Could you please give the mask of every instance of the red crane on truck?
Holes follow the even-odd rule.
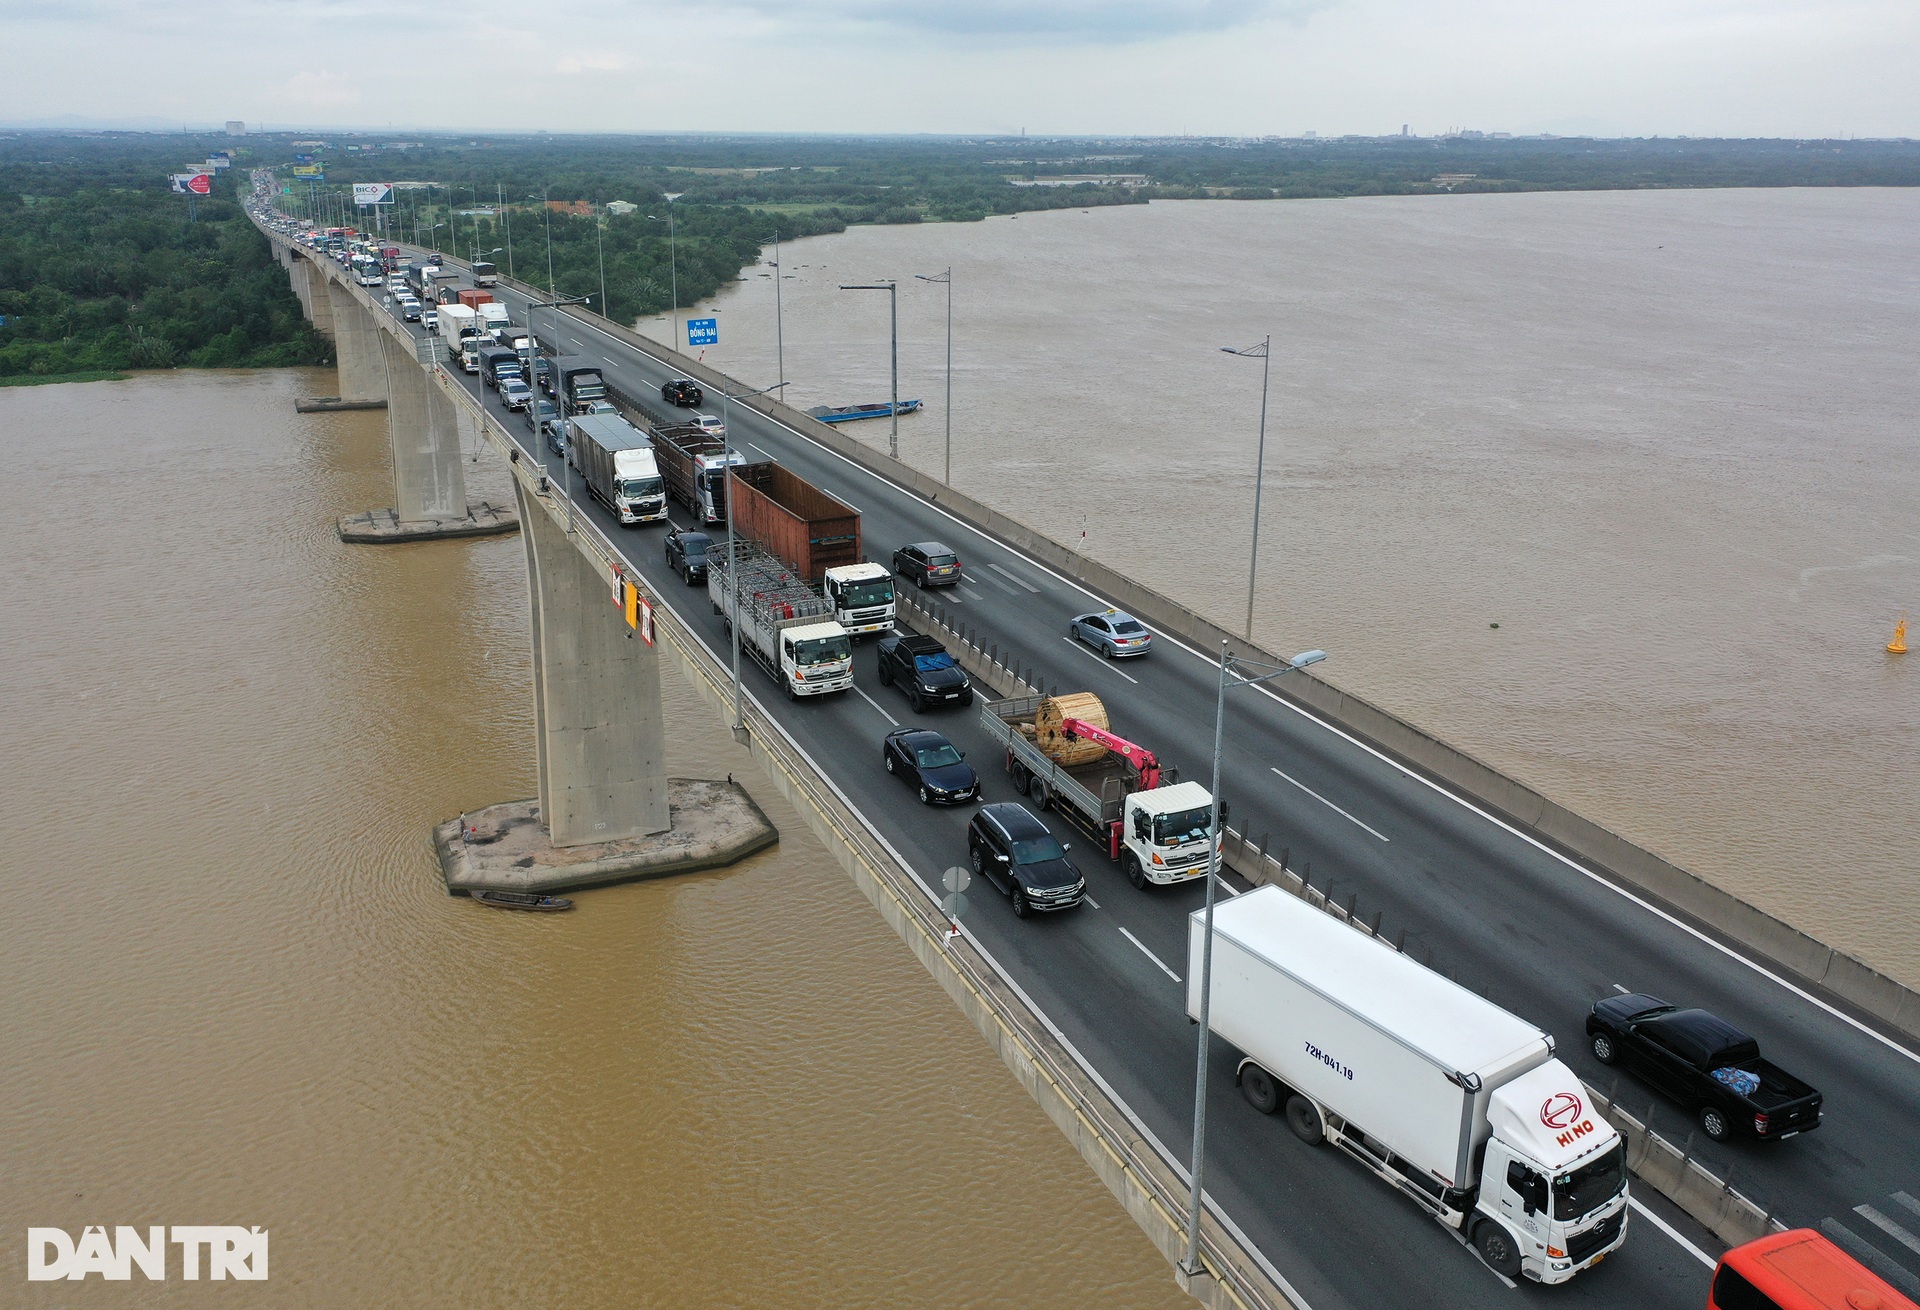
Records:
[[[1067,718],[1062,721],[1062,732],[1069,737],[1094,742],[1126,760],[1137,772],[1139,783],[1138,790],[1153,790],[1161,785],[1161,768],[1156,755],[1149,749],[1117,736],[1106,729],[1081,719]]]

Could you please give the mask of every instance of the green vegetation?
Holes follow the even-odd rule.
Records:
[[[305,324],[284,275],[234,199],[235,178],[221,177],[212,196],[196,199],[197,221],[189,223],[186,197],[172,193],[164,172],[179,170],[191,155],[180,137],[169,140],[165,164],[142,157],[153,149],[125,151],[82,139],[40,137],[0,143],[0,380],[90,380],[119,377],[129,368],[273,366],[324,362],[332,348]]]
[[[88,370],[71,373],[57,374],[23,374],[8,376],[0,376],[0,387],[28,386],[61,383],[76,383],[100,381],[119,381],[128,379],[128,373],[115,370]]]
[[[550,283],[560,294],[600,298],[603,261],[608,314],[630,319],[659,313],[702,300],[753,263],[767,242],[840,231],[853,224],[979,221],[991,215],[1202,197],[1230,200],[1456,192],[1692,187],[1920,186],[1920,142],[1545,138],[1113,139],[548,136],[465,138],[339,134],[316,146],[277,135],[239,139],[134,133],[0,135],[0,380],[173,366],[252,366],[324,362],[331,347],[304,324],[283,275],[234,200],[250,168],[271,167],[289,188],[280,203],[321,223],[368,227],[346,197],[352,182],[404,182],[386,216],[388,232],[469,257],[478,252],[536,286]],[[165,176],[214,149],[233,149],[234,166],[187,222],[188,200],[170,191]],[[297,151],[326,165],[325,186],[302,185],[290,172]],[[547,208],[547,200],[590,208],[585,214]],[[621,215],[606,208],[617,200],[636,207]]]

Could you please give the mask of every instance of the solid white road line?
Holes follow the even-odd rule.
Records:
[[[1171,979],[1177,983],[1181,981],[1180,977],[1125,927],[1119,927],[1119,931]]]
[[[1650,1222],[1683,1249],[1691,1254],[1710,1269],[1716,1268],[1718,1261],[1688,1239],[1669,1223],[1634,1197],[1629,1196],[1630,1208]]]
[[[1061,639],[1111,672],[1137,685],[1138,680],[1114,667],[1112,663],[1095,654],[1084,643],[1073,637],[1062,637]]]
[[[1853,1029],[1920,1065],[1920,1051],[1910,1049],[1752,959],[1497,817],[1470,800],[1355,737],[1305,707],[1289,702],[1268,686],[1255,689],[1282,707],[1368,754],[1395,771],[1474,814],[1710,948],[1735,961]],[[1068,588],[1103,606],[1109,603],[1084,584],[1020,552],[943,507],[929,504],[932,510],[988,548],[1007,551]],[[890,490],[902,491],[899,484],[778,419],[768,419],[795,438]],[[1160,638],[1217,670],[1219,655],[1206,652],[1164,632]],[[594,325],[582,322],[581,326],[664,367],[666,361]],[[1262,1258],[1262,1265],[1278,1278],[1278,1272]]]
[[[776,457],[755,443],[749,442],[746,444],[770,460]]]
[[[1383,842],[1389,842],[1390,839],[1339,806],[1276,767],[1270,766],[1271,771],[1363,829]]]
[[[1040,589],[1016,574],[995,563],[989,562],[987,567],[1026,589],[1030,593],[1039,594]]]
[[[856,685],[853,690],[879,713],[891,724],[896,727],[900,726],[899,721],[882,708],[875,700]]]

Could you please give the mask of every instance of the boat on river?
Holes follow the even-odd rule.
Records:
[[[808,409],[806,413],[822,422],[831,424],[875,418],[888,417],[892,411],[888,402],[874,404],[833,407],[819,406]],[[899,401],[898,413],[903,415],[918,411],[923,405],[921,398]]]
[[[569,898],[533,893],[491,889],[476,889],[469,893],[471,899],[496,908],[518,909],[539,912],[555,912],[574,909],[574,902]]]

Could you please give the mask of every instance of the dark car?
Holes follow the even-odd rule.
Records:
[[[664,550],[666,565],[682,575],[688,586],[704,582],[707,575],[707,555],[712,545],[712,539],[707,533],[673,527],[665,537]]]
[[[888,772],[916,787],[919,800],[924,804],[959,804],[978,799],[979,779],[961,752],[947,738],[936,732],[914,728],[900,728],[888,733],[883,742],[883,762]]]
[[[1086,886],[1077,868],[1066,858],[1069,847],[1059,842],[1035,816],[1018,803],[998,803],[981,806],[968,825],[969,860],[973,870],[1009,895],[1015,916],[1023,918],[1033,911],[1057,911],[1081,904]]]
[[[1760,1057],[1758,1043],[1750,1035],[1705,1010],[1679,1008],[1646,994],[1609,996],[1596,1003],[1585,1024],[1592,1052],[1603,1065],[1619,1064],[1696,1115],[1705,1134],[1717,1142],[1736,1135],[1778,1141],[1819,1126],[1823,1097],[1813,1088]]]
[[[920,542],[901,547],[893,554],[893,572],[911,580],[922,589],[932,586],[957,584],[961,579],[961,563],[952,549],[939,542]]]
[[[535,398],[524,413],[524,417],[529,430],[537,433],[541,431],[548,420],[559,417],[558,410],[550,400]]]
[[[667,403],[682,407],[694,407],[700,405],[704,399],[702,390],[697,384],[687,379],[673,379],[663,384],[661,388],[662,399]]]
[[[916,714],[933,705],[969,706],[973,696],[970,679],[936,638],[915,634],[897,634],[881,638],[878,644],[878,680],[883,685],[901,686]]]

